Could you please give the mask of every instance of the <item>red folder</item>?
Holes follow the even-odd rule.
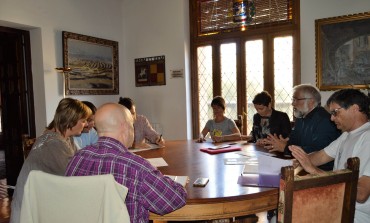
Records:
[[[200,151],[205,152],[211,154],[215,154],[229,152],[235,151],[239,151],[242,149],[239,147],[229,147],[227,148],[217,149],[201,148]]]

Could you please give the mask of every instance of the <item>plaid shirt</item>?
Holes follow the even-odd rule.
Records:
[[[112,174],[117,182],[128,188],[128,194],[126,200],[126,204],[130,215],[131,223],[143,223],[149,221],[149,211],[162,215],[173,211],[180,208],[186,204],[186,192],[184,187],[164,175],[143,158],[130,152],[119,142],[113,138],[105,137],[100,137],[97,143],[86,147],[76,153],[68,165],[66,172],[66,176],[82,176],[89,175]]]

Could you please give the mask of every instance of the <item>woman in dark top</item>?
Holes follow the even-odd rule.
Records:
[[[253,102],[255,108],[257,112],[253,118],[253,128],[250,135],[244,138],[248,140],[255,142],[260,145],[264,145],[264,138],[266,138],[268,134],[276,134],[277,136],[281,136],[285,138],[288,137],[291,131],[291,127],[290,120],[287,114],[283,112],[275,110],[271,106],[271,95],[267,91],[263,91],[254,97]]]

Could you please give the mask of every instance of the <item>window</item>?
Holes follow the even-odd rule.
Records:
[[[292,94],[291,90],[293,85],[293,65],[292,60],[293,62],[292,54],[293,50],[292,36],[288,36],[284,37],[280,37],[274,38],[274,84],[275,106],[276,110],[280,110],[281,111],[286,112],[292,121],[293,116],[293,112],[291,108],[291,102]]]
[[[248,134],[252,128],[253,116],[256,112],[252,102],[255,94],[265,89],[272,95],[274,108],[288,113],[292,120],[291,95],[292,87],[300,82],[299,48],[299,1],[287,0],[270,0],[248,1],[253,3],[255,14],[251,23],[233,22],[233,4],[241,0],[197,0],[190,1],[191,55],[193,63],[191,64],[192,86],[193,137],[196,138],[208,119],[214,118],[210,104],[214,96],[220,95],[224,97],[227,103],[226,116],[232,119],[237,119],[238,114],[243,116],[243,134]]]
[[[198,67],[198,85],[199,93],[197,95],[199,102],[198,106],[200,121],[200,126],[205,126],[208,117],[212,116],[212,110],[209,110],[208,108],[211,102],[213,94],[213,86],[211,81],[212,79],[212,47],[208,45],[209,46],[202,46],[197,48]]]
[[[246,57],[245,61],[246,73],[246,90],[247,106],[247,110],[243,112],[248,120],[247,125],[247,133],[252,130],[253,123],[253,117],[256,112],[253,105],[252,101],[255,95],[263,90],[264,82],[263,74],[264,76],[263,55],[263,39],[259,39],[255,40],[246,41],[245,50]]]

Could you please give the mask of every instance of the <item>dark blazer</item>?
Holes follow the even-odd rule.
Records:
[[[297,118],[295,122],[295,126],[291,133],[289,137],[288,145],[296,145],[301,147],[306,153],[310,153],[315,151],[319,151],[327,146],[333,141],[338,138],[341,133],[336,127],[336,125],[330,120],[331,116],[323,107],[319,106],[314,109],[308,114],[303,118]],[[324,170],[332,170],[333,166],[333,161],[318,167]],[[285,154],[291,154],[287,146],[285,149]]]
[[[283,112],[272,109],[272,112],[270,117],[269,118],[269,124],[268,128],[270,129],[270,133],[273,134],[281,135],[285,138],[288,137],[291,132],[291,125],[290,120],[287,114]],[[258,113],[254,115],[253,120],[253,127],[252,134],[254,143],[257,139],[256,134],[260,134],[258,132],[260,129],[261,117]]]

